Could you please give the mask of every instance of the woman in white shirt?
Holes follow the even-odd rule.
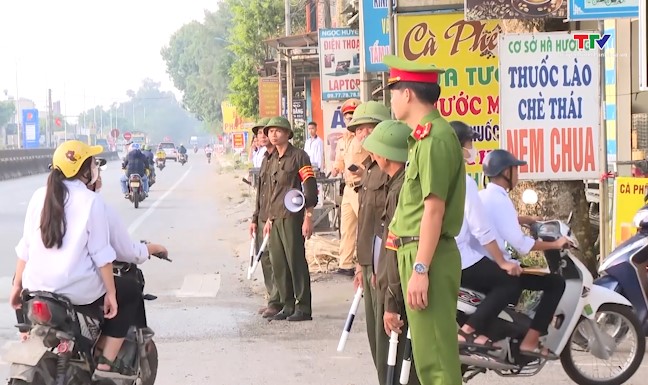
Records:
[[[14,282],[10,296],[11,305],[16,309],[22,307],[20,295],[23,288],[33,291],[47,291],[66,296],[79,311],[94,317],[101,317],[97,310],[103,307],[105,346],[95,373],[109,377],[116,372],[113,362],[117,356],[131,321],[129,311],[118,311],[118,301],[127,309],[131,303],[129,293],[116,290],[113,276],[112,263],[115,259],[115,251],[110,245],[108,222],[104,203],[100,196],[89,190],[86,186],[95,182],[100,173],[93,157],[104,151],[101,146],[91,146],[79,141],[66,141],[55,150],[50,173],[46,185],[35,192],[28,205],[22,238],[15,249],[18,257]]]
[[[467,173],[466,178],[466,198],[463,223],[459,235],[455,238],[461,255],[462,265],[461,286],[478,291],[487,295],[475,312],[468,318],[459,331],[458,339],[461,346],[494,350],[500,350],[485,334],[488,326],[509,303],[511,298],[511,294],[519,291],[518,277],[522,271],[519,265],[505,260],[496,242],[497,234],[485,212],[478,194],[478,187],[474,179]],[[477,135],[470,126],[458,121],[454,121],[449,123],[454,129],[464,151],[464,157],[467,163],[475,161],[476,153],[472,143]],[[494,257],[494,261],[484,254],[471,247],[471,241],[475,241],[484,246],[487,252]]]

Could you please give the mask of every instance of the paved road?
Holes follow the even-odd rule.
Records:
[[[150,197],[136,210],[122,196],[118,186],[119,164],[111,161],[103,174],[104,186],[102,194],[109,203],[118,209],[135,239],[145,239],[166,244],[174,263],[152,260],[142,266],[147,279],[147,291],[160,297],[147,307],[150,324],[155,331],[161,361],[157,385],[245,384],[290,385],[304,384],[323,385],[377,385],[366,340],[363,315],[359,314],[344,353],[335,351],[352,295],[350,281],[330,275],[316,275],[313,282],[314,321],[305,323],[265,322],[255,312],[261,303],[261,271],[254,282],[246,281],[243,272],[248,247],[245,221],[249,215],[249,200],[241,190],[241,171],[237,174],[219,167],[218,163],[206,164],[203,156],[190,155],[190,162],[183,166],[171,162],[158,176],[158,183],[152,187]],[[15,260],[13,248],[20,237],[26,205],[33,191],[45,182],[45,175],[0,182],[0,301],[6,302]],[[470,383],[477,385],[498,382],[503,385],[534,384],[571,384],[557,364],[552,364],[538,376],[528,379],[502,379],[492,374],[479,376]],[[16,338],[13,313],[8,306],[0,314],[0,347],[7,348]],[[648,377],[647,363],[629,384],[640,384],[639,379]],[[7,365],[0,363],[0,378],[6,377]]]

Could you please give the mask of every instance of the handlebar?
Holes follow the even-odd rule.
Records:
[[[173,262],[172,261],[168,256],[168,252],[164,251],[163,252],[153,253],[151,255],[158,258],[162,260],[165,260],[169,262]],[[144,240],[139,241],[144,244],[148,244],[151,242]]]

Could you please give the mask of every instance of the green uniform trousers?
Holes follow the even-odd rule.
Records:
[[[288,313],[299,310],[308,315],[312,315],[311,302],[311,291],[309,270],[305,255],[305,242],[302,232],[303,217],[297,216],[291,216],[287,218],[278,218],[273,221],[269,239],[270,249],[270,257],[277,289],[279,293],[280,301],[284,305],[283,309]]]
[[[373,272],[373,268],[371,265],[367,266],[362,265],[362,272],[363,296],[365,308],[365,315],[367,332],[372,358],[376,367],[378,368],[379,362],[376,361],[376,333],[375,333],[378,321],[382,324],[382,315],[379,321],[378,319],[376,310],[377,300],[377,290],[371,285],[371,279]]]
[[[274,275],[270,257],[269,248],[266,244],[266,248],[261,257],[260,263],[264,278],[264,282],[268,296],[268,301],[267,303],[268,307],[282,308],[282,306],[277,288],[274,279]],[[256,238],[255,240],[257,253],[261,246],[263,241],[263,229],[265,225],[265,221],[258,220]]]
[[[457,337],[456,306],[461,274],[461,258],[454,239],[441,238],[429,269],[428,307],[421,311],[415,311],[406,304],[405,308],[411,331],[413,355],[420,384],[425,385],[462,385],[462,379]],[[404,298],[407,303],[407,289],[416,257],[418,243],[414,242],[400,247],[397,252],[399,272]]]

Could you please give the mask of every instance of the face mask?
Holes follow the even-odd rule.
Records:
[[[474,147],[469,149],[464,148],[468,153],[468,157],[464,159],[469,163],[474,163],[477,156],[477,151]]]
[[[89,183],[89,185],[93,185],[97,180],[99,176],[99,169],[95,162],[91,167],[91,180]]]

